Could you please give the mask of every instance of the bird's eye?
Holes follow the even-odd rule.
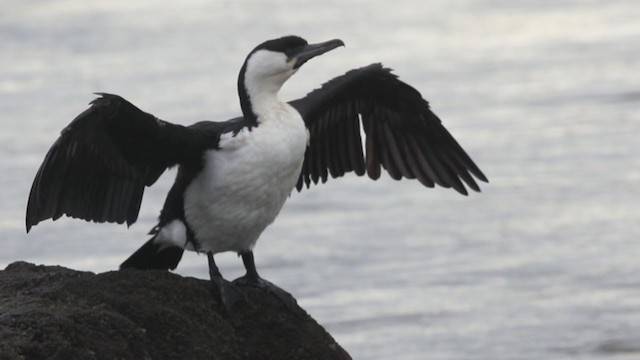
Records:
[[[303,46],[297,46],[295,47],[289,48],[285,50],[285,55],[287,56],[288,60],[291,60],[292,58],[293,57],[300,53],[301,49],[302,51]]]

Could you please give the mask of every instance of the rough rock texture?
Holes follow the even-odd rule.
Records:
[[[23,262],[15,262],[0,272],[0,359],[241,359],[314,359],[350,359],[349,355],[302,309],[295,313],[286,309],[280,300],[263,290],[243,287],[248,294],[249,304],[240,303],[229,316],[215,301],[209,289],[208,281],[184,277],[163,271],[117,271],[98,274],[76,271],[57,266],[38,266]]]

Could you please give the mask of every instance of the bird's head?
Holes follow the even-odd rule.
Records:
[[[297,36],[287,36],[266,41],[254,48],[247,57],[244,66],[245,77],[252,77],[264,80],[270,78],[284,78],[283,82],[296,72],[304,63],[312,58],[344,45],[342,41],[337,39],[315,44],[308,44],[306,40]]]
[[[342,41],[337,39],[315,44],[310,44],[304,39],[297,36],[287,36],[266,41],[259,45],[250,52],[243,65],[238,78],[238,89],[242,100],[243,95],[248,98],[259,93],[277,93],[283,84],[305,63],[312,58],[344,45]],[[246,105],[242,104],[244,112]]]

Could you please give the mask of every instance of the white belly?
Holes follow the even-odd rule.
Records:
[[[289,117],[289,121],[272,121],[263,123],[249,131],[245,129],[234,137],[224,135],[220,142],[221,149],[207,151],[204,156],[205,166],[201,174],[190,184],[185,193],[185,214],[187,222],[194,232],[201,251],[217,252],[251,250],[263,230],[274,221],[298,180],[309,135],[297,112]]]

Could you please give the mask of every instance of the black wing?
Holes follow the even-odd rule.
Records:
[[[401,81],[388,69],[379,64],[373,64],[349,72],[328,82],[305,97],[290,102],[301,114],[311,135],[297,187],[300,191],[305,183],[308,188],[311,183],[326,182],[329,175],[334,178],[342,176],[347,172],[353,171],[360,176],[366,174],[375,181],[380,175],[381,165],[393,179],[416,178],[425,186],[432,187],[436,184],[448,188],[452,187],[459,192],[466,195],[467,191],[462,181],[475,191],[481,191],[471,175],[487,183],[486,177],[442,124],[439,118],[431,111],[427,102],[416,89]],[[360,120],[366,135],[366,160],[363,152],[360,131]]]
[[[198,130],[166,122],[142,111],[119,96],[101,93],[99,98],[92,101],[89,108],[74,119],[62,132],[47,154],[34,179],[27,206],[26,219],[27,232],[33,226],[46,219],[57,219],[63,215],[98,222],[134,223],[137,218],[145,186],[151,186],[167,168],[187,161],[198,161],[204,148],[216,146],[219,138]]]

